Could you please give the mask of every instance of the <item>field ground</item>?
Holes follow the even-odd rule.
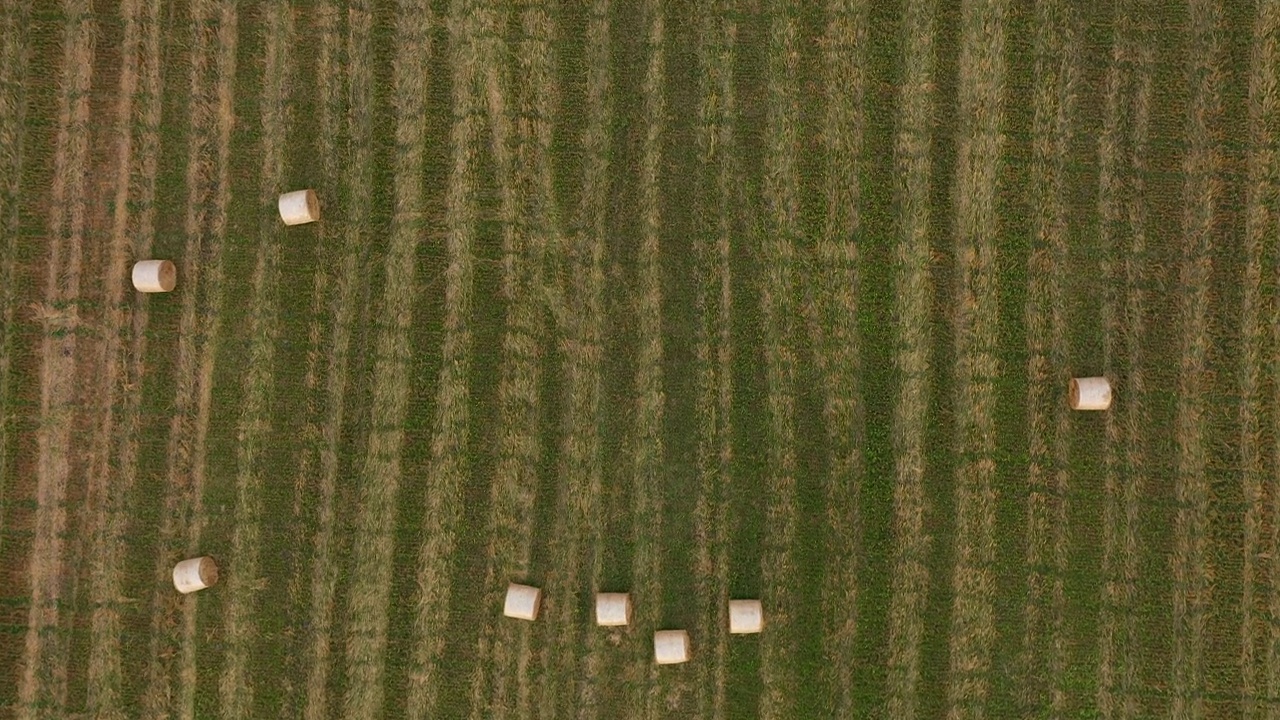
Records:
[[[8,0],[0,15],[0,718],[660,718],[1276,717],[1280,691],[1280,0],[1119,0],[1095,6],[1061,0],[521,0],[118,0]],[[217,588],[182,598],[168,581],[174,561],[210,553],[223,568]],[[1102,373],[1117,389],[1110,412],[1074,413],[1065,407],[1068,378]],[[142,296],[128,284],[133,260],[171,257],[180,269],[175,293]],[[544,587],[543,616],[534,624],[501,618],[502,591],[510,580]],[[316,188],[322,222],[285,228],[273,207],[279,191]],[[594,591],[630,590],[637,612],[626,630],[593,626]],[[652,664],[651,632],[688,628],[694,659],[674,668]],[[765,633],[729,637],[726,599],[762,598]]]

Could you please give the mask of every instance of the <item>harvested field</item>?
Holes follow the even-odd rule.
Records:
[[[763,2],[413,0],[13,2],[0,11],[0,638],[0,718],[439,718],[1271,717],[1280,688],[1280,225],[1280,2],[1122,0],[1097,10],[1062,0],[767,0]],[[220,563],[220,583],[183,597],[169,580],[175,561],[207,553]],[[1110,378],[1116,399],[1106,412],[1069,411],[1067,381],[1092,374]],[[172,259],[180,271],[173,293],[136,294],[128,268],[146,258]],[[274,207],[277,194],[305,187],[320,193],[320,222],[285,228]],[[597,628],[592,611],[596,591],[630,591],[635,610],[629,626]],[[510,581],[543,588],[541,615],[532,623],[501,616]],[[690,662],[656,667],[651,640],[659,628],[689,631]],[[729,636],[728,599],[762,599],[763,633]]]

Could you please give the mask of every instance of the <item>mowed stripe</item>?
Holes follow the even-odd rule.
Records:
[[[647,62],[642,87],[644,108],[642,156],[639,171],[640,213],[640,241],[637,258],[636,347],[631,458],[632,498],[632,592],[635,605],[634,622],[644,633],[636,644],[628,679],[632,682],[626,717],[650,720],[663,716],[663,701],[650,633],[660,628],[663,616],[662,555],[659,539],[663,536],[662,509],[665,450],[662,434],[665,404],[663,369],[661,249],[662,209],[660,201],[661,151],[666,129],[663,91],[666,75],[666,18],[659,0],[645,0],[642,16],[645,20]]]
[[[1038,3],[1035,22],[1035,73],[1030,201],[1034,209],[1026,312],[1028,352],[1028,441],[1030,458],[1025,561],[1027,571],[1022,656],[1025,669],[1019,703],[1026,714],[1049,712],[1058,717],[1066,710],[1067,693],[1063,685],[1066,666],[1065,582],[1068,560],[1069,411],[1062,399],[1064,375],[1069,359],[1066,335],[1065,298],[1061,280],[1067,269],[1068,242],[1065,165],[1070,148],[1078,68],[1072,9],[1054,0]]]
[[[54,169],[49,206],[49,247],[40,350],[40,406],[37,437],[35,532],[29,562],[30,603],[23,655],[23,671],[19,682],[16,718],[62,717],[66,708],[68,627],[59,625],[63,596],[65,535],[68,527],[65,501],[75,455],[72,430],[76,419],[77,397],[76,358],[83,236],[85,230],[86,188],[89,136],[89,98],[93,69],[95,24],[88,3],[66,0],[61,7],[64,17]]]
[[[14,316],[17,287],[16,280],[19,220],[18,204],[23,165],[22,150],[26,133],[26,88],[28,67],[27,26],[32,0],[7,3],[0,11],[0,19],[3,23],[3,36],[0,40],[0,177],[4,178],[0,183],[0,233],[4,234],[0,249],[0,551],[3,551],[8,482],[10,475],[13,415],[11,408],[13,389],[11,378],[14,347]]]
[[[588,66],[588,127],[582,141],[585,157],[582,202],[574,230],[564,236],[553,215],[553,265],[558,271],[551,283],[568,301],[557,336],[562,364],[564,408],[558,477],[562,479],[551,543],[558,571],[548,577],[547,589],[555,601],[549,604],[548,631],[540,642],[538,718],[579,717],[585,714],[578,688],[596,684],[600,678],[583,676],[601,658],[603,633],[594,628],[594,610],[582,611],[583,575],[588,573],[593,590],[602,570],[603,530],[601,439],[603,263],[608,177],[607,91],[609,82],[607,2],[598,2],[592,9],[595,26],[589,26],[588,50],[603,67]],[[558,39],[555,25],[544,4],[534,4],[521,13],[526,37],[519,54],[527,60],[532,78],[526,85],[533,93],[532,123],[539,153],[536,185],[543,204],[555,211],[550,145],[553,122],[551,103],[560,96],[551,64],[550,44]]]
[[[1171,692],[1171,714],[1174,719],[1202,717],[1204,706],[1203,658],[1206,640],[1206,626],[1211,597],[1208,545],[1210,487],[1206,471],[1208,460],[1205,386],[1210,342],[1210,308],[1211,252],[1214,241],[1213,225],[1219,185],[1216,175],[1220,165],[1215,123],[1221,112],[1219,88],[1222,78],[1217,62],[1222,9],[1212,0],[1193,0],[1189,3],[1191,36],[1187,70],[1190,93],[1186,132],[1188,145],[1183,162],[1183,253],[1180,280],[1179,310],[1182,329],[1176,428],[1177,460],[1175,491],[1178,507],[1175,524],[1173,617],[1173,674]]]
[[[367,141],[372,114],[366,97],[357,92],[349,97],[366,99],[364,103],[351,106],[359,111],[351,116],[351,136],[363,141],[349,150],[347,161],[339,168],[338,138],[343,117],[344,83],[338,11],[333,2],[325,0],[316,11],[319,40],[316,75],[319,87],[319,143],[327,176],[337,179],[328,186],[335,189],[340,181],[345,187],[349,198],[341,233],[341,257],[337,265],[336,284],[327,319],[331,327],[324,362],[324,417],[319,442],[317,525],[313,543],[306,645],[306,697],[303,712],[304,720],[324,720],[331,716],[330,680],[332,669],[334,604],[339,567],[336,546],[337,484],[344,427],[352,329],[356,311],[355,287],[360,246],[366,241],[370,164]],[[331,244],[338,245],[340,232],[331,220],[321,225],[321,253]],[[316,295],[326,294],[330,267],[324,265],[317,269]]]
[[[478,68],[473,59],[481,43],[474,4],[465,0],[453,0],[446,23],[449,31],[449,63],[452,75],[452,103],[451,154],[445,214],[447,267],[445,281],[444,339],[432,439],[430,472],[433,482],[428,494],[418,583],[420,592],[415,623],[414,674],[410,677],[407,707],[410,720],[436,717],[436,704],[444,674],[439,664],[444,649],[452,589],[452,571],[459,519],[462,513],[462,492],[470,471],[468,460],[471,389],[469,381],[474,347],[471,329],[477,214],[477,155],[483,124]],[[429,24],[429,16],[419,15],[417,26],[404,28],[406,40]]]
[[[895,458],[892,583],[889,617],[886,704],[887,716],[911,720],[919,713],[921,643],[924,630],[923,613],[929,590],[928,555],[931,543],[925,529],[926,502],[924,484],[926,456],[924,447],[932,368],[930,364],[932,283],[931,278],[930,211],[932,132],[935,101],[935,26],[936,0],[908,0],[903,16],[904,61],[894,148],[900,232],[894,256],[897,268],[892,319],[897,330],[894,365],[901,377],[893,412],[892,440]]]
[[[581,472],[593,504],[586,508],[589,580],[591,590],[613,590],[602,587],[608,539],[603,528],[611,524],[603,495],[603,477],[601,427],[602,370],[604,347],[604,268],[609,217],[610,187],[610,127],[612,119],[612,81],[609,62],[611,47],[610,0],[594,0],[589,11],[586,40],[587,87],[586,92],[587,122],[581,141],[585,157],[576,241],[571,251],[570,275],[582,310],[572,326],[576,339],[561,346],[566,356],[578,352],[578,347],[589,348],[592,362],[583,370],[575,370],[581,390],[574,391],[576,400],[580,393],[586,396],[566,439],[577,459],[569,464],[586,466]],[[580,664],[582,680],[578,694],[578,717],[585,720],[599,719],[606,689],[617,654],[610,645],[606,633],[587,630],[586,653]],[[594,616],[581,620],[589,626]]]
[[[280,222],[273,209],[283,179],[288,97],[291,73],[289,63],[294,31],[291,5],[280,1],[267,8],[263,92],[260,103],[261,131],[260,225],[257,257],[251,284],[250,346],[240,414],[237,421],[236,498],[230,555],[236,559],[227,572],[223,626],[226,653],[219,688],[219,714],[225,720],[240,720],[250,715],[256,690],[250,676],[250,655],[257,635],[255,618],[263,510],[263,470],[259,464],[270,430],[269,414],[274,391],[275,347],[279,329],[279,302]]]
[[[996,195],[1000,164],[1006,3],[1002,0],[966,0],[962,7],[959,73],[959,139],[954,189],[957,273],[954,323],[956,348],[955,429],[959,462],[956,473],[953,592],[947,701],[950,720],[983,717],[991,684],[992,653],[995,636],[994,613],[995,570],[995,381],[999,372],[997,349],[999,322],[996,260],[998,225]]]
[[[503,268],[502,291],[506,305],[498,395],[499,415],[497,462],[491,486],[485,588],[486,607],[500,608],[507,582],[529,579],[532,544],[532,524],[542,450],[539,435],[546,323],[543,302],[543,267],[549,243],[555,243],[553,199],[544,195],[539,169],[546,160],[535,125],[544,122],[525,113],[534,113],[527,86],[534,82],[532,62],[516,63],[522,74],[516,79],[505,60],[512,49],[500,33],[484,43],[480,60],[492,134],[492,150],[499,182],[500,216],[503,226]],[[473,677],[472,717],[528,717],[532,710],[532,685],[529,673],[531,626],[506,620],[495,612],[487,621],[481,635],[479,661]],[[500,6],[485,9],[484,15],[499,28],[507,27],[507,14]]]
[[[826,27],[821,43],[825,108],[820,136],[826,163],[823,173],[823,196],[825,215],[813,262],[816,271],[809,287],[813,300],[806,315],[824,394],[823,414],[828,446],[826,571],[822,591],[823,648],[831,717],[852,717],[855,711],[855,643],[858,631],[859,574],[862,530],[859,487],[863,481],[862,441],[864,437],[861,377],[861,342],[857,325],[859,277],[859,249],[855,239],[861,223],[860,175],[864,174],[864,105],[867,89],[866,46],[869,35],[869,4],[864,0],[827,0]]]
[[[769,237],[763,239],[762,258],[764,265],[761,298],[764,332],[768,424],[766,525],[768,534],[762,560],[762,600],[769,612],[770,631],[761,638],[761,688],[760,713],[762,718],[789,718],[794,716],[795,652],[792,624],[795,607],[795,565],[792,553],[797,527],[795,423],[797,357],[795,353],[795,243],[800,239],[797,154],[799,149],[799,105],[795,90],[798,79],[798,32],[792,4],[787,0],[779,0],[770,6],[766,123],[767,146],[765,163],[764,200]]]
[[[706,9],[700,21],[699,51],[701,67],[698,145],[706,166],[701,195],[701,216],[708,219],[699,230],[697,257],[699,271],[698,306],[700,321],[697,349],[698,397],[697,409],[699,493],[694,517],[695,557],[700,635],[709,647],[698,664],[697,711],[699,717],[726,718],[728,642],[727,633],[727,603],[729,596],[729,492],[732,485],[731,463],[733,458],[731,413],[733,392],[732,280],[730,262],[733,237],[735,201],[740,191],[740,168],[734,124],[738,116],[733,72],[736,26],[727,3],[717,3]]]
[[[207,471],[208,443],[215,366],[222,326],[221,312],[222,308],[224,265],[223,249],[227,239],[231,193],[231,137],[235,122],[234,91],[237,67],[238,25],[238,0],[221,0],[217,14],[218,22],[215,42],[217,78],[214,111],[214,148],[216,160],[212,202],[207,219],[211,242],[208,253],[207,289],[201,325],[201,340],[196,411],[190,468],[189,522],[186,535],[186,556],[191,557],[202,553],[203,530],[207,521],[203,493]],[[178,672],[177,714],[180,720],[192,720],[195,716],[195,700],[197,677],[197,644],[196,623],[199,605],[191,598],[182,603],[182,628]]]
[[[1266,248],[1277,229],[1276,205],[1280,172],[1276,156],[1276,139],[1272,130],[1280,114],[1280,94],[1276,85],[1280,51],[1275,40],[1280,33],[1280,1],[1259,2],[1254,28],[1249,85],[1249,135],[1247,203],[1245,221],[1245,262],[1241,284],[1243,291],[1241,314],[1242,337],[1240,374],[1239,441],[1243,494],[1247,504],[1243,520],[1243,550],[1241,606],[1240,685],[1244,717],[1253,718],[1262,715],[1265,683],[1269,620],[1262,607],[1268,570],[1264,550],[1269,452],[1264,437],[1265,400],[1264,395],[1265,352],[1271,347],[1265,307],[1272,300],[1263,287],[1264,268],[1268,260]]]
[[[110,270],[106,281],[104,367],[100,385],[101,418],[92,453],[96,465],[90,469],[90,499],[96,497],[96,516],[92,523],[92,550],[90,557],[90,600],[92,605],[86,709],[96,717],[112,719],[124,716],[120,706],[122,677],[121,636],[122,565],[125,548],[124,534],[133,509],[127,504],[137,479],[137,434],[140,421],[140,393],[127,391],[141,385],[147,339],[148,307],[142,297],[132,304],[125,299],[127,264],[130,249],[136,257],[148,257],[154,234],[156,176],[158,167],[160,111],[162,107],[160,61],[160,17],[158,0],[124,3],[125,27],[116,134],[117,180],[111,242]],[[118,429],[115,424],[116,406],[123,406]],[[131,198],[138,211],[131,220],[129,209]],[[126,332],[132,340],[126,345]],[[135,145],[139,158],[134,160]]]
[[[353,580],[350,592],[347,655],[348,684],[344,714],[353,717],[376,717],[383,712],[389,598],[405,423],[409,395],[410,329],[412,322],[417,249],[423,212],[422,179],[425,135],[425,67],[406,64],[396,69],[397,141],[394,211],[391,240],[386,259],[383,320],[378,329],[374,365],[374,383],[370,439],[361,477],[360,504],[355,523]],[[360,83],[362,99],[353,102],[353,116],[356,104],[367,102],[371,77],[371,6],[361,3],[351,16],[350,77],[353,89]],[[353,146],[361,142],[353,136]]]
[[[208,155],[214,129],[214,87],[208,75],[212,64],[211,47],[215,39],[210,0],[193,0],[189,7],[191,32],[189,126],[187,156],[184,260],[179,271],[183,283],[175,368],[175,395],[167,445],[163,512],[153,576],[156,585],[151,600],[148,678],[142,701],[144,714],[152,718],[173,712],[173,663],[179,639],[173,619],[183,605],[199,602],[197,596],[184,603],[172,588],[170,570],[184,548],[182,519],[190,517],[195,497],[201,493],[193,467],[193,438],[199,387],[197,372],[201,358],[204,324],[200,306],[201,293],[206,292],[206,272],[220,274],[220,259],[206,264],[204,246],[211,181]]]

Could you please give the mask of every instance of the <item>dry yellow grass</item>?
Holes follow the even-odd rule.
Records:
[[[1190,96],[1186,131],[1188,146],[1183,161],[1183,256],[1180,277],[1179,310],[1182,336],[1176,428],[1177,458],[1175,489],[1178,506],[1175,523],[1173,622],[1173,671],[1170,713],[1175,720],[1204,716],[1203,658],[1205,649],[1207,614],[1211,600],[1208,542],[1210,490],[1206,469],[1208,463],[1206,385],[1211,328],[1210,321],[1211,248],[1214,243],[1214,213],[1220,192],[1218,143],[1214,137],[1221,112],[1219,88],[1223,80],[1219,64],[1222,9],[1216,2],[1190,2],[1190,42],[1187,71]]]
[[[7,238],[0,247],[0,553],[4,550],[7,486],[12,473],[10,404],[13,396],[13,386],[11,378],[17,290],[16,279],[19,217],[17,200],[22,174],[22,151],[25,135],[26,102],[25,91],[28,69],[27,28],[31,10],[31,0],[7,3],[0,10],[0,89],[0,137],[0,224],[0,231]]]
[[[263,92],[260,100],[261,128],[260,227],[256,263],[251,282],[251,308],[249,357],[236,433],[236,496],[230,552],[235,561],[227,574],[223,623],[225,655],[219,686],[219,715],[225,720],[240,720],[250,715],[255,693],[249,666],[251,652],[257,637],[255,619],[263,506],[263,472],[258,460],[268,439],[270,407],[274,390],[275,349],[279,328],[279,224],[271,212],[284,176],[284,155],[289,119],[286,114],[291,76],[289,51],[293,44],[294,29],[291,8],[285,3],[274,4],[267,12]]]
[[[79,300],[86,207],[86,180],[95,25],[86,3],[67,0],[62,7],[66,17],[62,32],[63,55],[58,85],[57,134],[49,209],[49,249],[45,295],[46,306],[68,309],[68,323],[45,320],[40,346],[40,395],[36,466],[36,506],[29,569],[30,602],[23,653],[23,670],[18,685],[17,719],[61,718],[66,708],[68,629],[59,626],[65,578],[64,559],[67,513],[65,502],[74,462],[80,458],[73,448],[72,430],[77,402],[75,303]]]
[[[795,443],[796,355],[795,243],[800,239],[798,175],[799,131],[799,104],[795,89],[798,82],[799,55],[795,8],[788,0],[780,0],[771,5],[766,88],[766,173],[764,199],[768,237],[762,238],[763,274],[761,293],[767,392],[768,437],[765,522],[768,529],[762,556],[762,601],[769,607],[771,631],[761,638],[761,679],[760,718],[789,718],[795,716],[794,687],[799,678],[794,674],[796,652],[790,626],[795,612],[795,569],[792,555],[797,523],[795,477],[797,472]]]
[[[583,374],[580,394],[587,398],[578,416],[580,431],[571,428],[568,432],[579,437],[572,442],[577,459],[570,463],[585,465],[586,492],[600,498],[598,506],[586,508],[589,577],[588,587],[595,589],[602,587],[606,538],[604,528],[610,519],[604,498],[601,436],[603,379],[600,368],[604,337],[603,294],[609,195],[609,129],[612,116],[612,81],[609,63],[611,28],[609,14],[612,0],[593,0],[587,24],[587,78],[586,101],[588,120],[582,139],[585,154],[581,200],[577,215],[578,239],[571,251],[570,275],[575,278],[582,314],[572,325],[580,340],[562,342],[562,353],[575,353],[579,344],[590,348],[592,362]],[[580,720],[593,720],[601,715],[603,684],[614,655],[605,634],[589,631],[586,641],[586,657],[581,661],[582,681],[576,696]]]
[[[732,292],[730,259],[733,231],[731,209],[741,188],[740,159],[734,128],[738,112],[732,69],[736,45],[736,23],[731,13],[732,3],[721,3],[705,8],[699,22],[700,94],[698,144],[704,158],[705,173],[700,194],[701,212],[709,219],[699,231],[696,255],[699,269],[698,306],[700,321],[697,349],[698,387],[698,497],[694,515],[695,567],[700,635],[708,639],[707,659],[699,663],[696,706],[699,717],[726,718],[728,639],[726,632],[729,573],[729,493],[732,486],[732,411],[733,381]]]
[[[860,489],[862,481],[863,401],[861,383],[861,342],[858,329],[859,252],[856,239],[860,224],[860,181],[864,160],[865,97],[867,89],[866,46],[869,35],[869,4],[863,0],[828,0],[821,52],[825,102],[820,138],[826,163],[823,174],[824,223],[812,261],[816,271],[810,281],[809,294],[815,301],[805,303],[805,316],[824,395],[823,414],[829,450],[826,489],[828,536],[826,554],[829,559],[822,592],[823,654],[827,667],[825,687],[832,695],[832,717],[852,717],[855,710],[854,693],[855,645],[858,629],[859,574],[862,528]]]
[[[1028,344],[1028,440],[1030,456],[1025,565],[1027,569],[1021,660],[1020,704],[1024,713],[1049,713],[1059,718],[1066,711],[1067,693],[1064,683],[1067,658],[1065,618],[1065,577],[1068,562],[1069,410],[1061,397],[1062,369],[1068,367],[1067,322],[1062,280],[1069,268],[1065,165],[1073,136],[1073,126],[1079,69],[1077,14],[1060,2],[1038,2],[1035,21],[1035,72],[1032,159],[1029,171],[1034,234],[1028,268],[1029,283],[1026,313]]]
[[[141,302],[130,313],[124,297],[125,284],[111,281],[125,276],[130,245],[135,248],[135,256],[147,257],[154,233],[154,203],[159,142],[158,134],[161,100],[159,1],[124,3],[125,26],[115,133],[117,170],[109,279],[106,285],[103,360],[99,400],[100,424],[93,440],[90,503],[97,511],[91,523],[90,599],[92,604],[86,707],[93,716],[113,720],[124,716],[120,706],[122,675],[120,607],[125,528],[131,511],[125,504],[137,477],[136,438],[139,422],[139,394],[122,392],[127,387],[136,387],[141,377],[146,347],[147,309]],[[139,211],[131,221],[127,202],[136,192]],[[123,405],[119,426],[115,426],[115,407]],[[134,123],[138,123],[137,158],[135,162]],[[124,334],[131,323],[131,341],[126,347]],[[135,94],[142,92],[135,117]]]
[[[1138,575],[1138,517],[1146,463],[1145,434],[1148,423],[1143,345],[1146,334],[1143,320],[1147,311],[1146,198],[1140,172],[1145,168],[1154,69],[1151,48],[1141,45],[1142,34],[1128,21],[1124,7],[1117,7],[1116,35],[1108,77],[1103,129],[1098,146],[1100,170],[1098,200],[1102,242],[1110,259],[1105,262],[1104,275],[1114,288],[1102,305],[1104,337],[1104,369],[1111,375],[1126,367],[1125,402],[1122,412],[1108,414],[1106,421],[1103,540],[1103,590],[1099,634],[1097,710],[1103,718],[1134,718],[1140,711],[1137,691],[1139,654],[1135,609]]]
[[[958,464],[956,471],[953,590],[947,699],[948,720],[983,717],[988,697],[995,630],[994,622],[995,484],[995,381],[999,373],[997,350],[999,319],[996,260],[998,225],[996,202],[1001,150],[1002,88],[1004,81],[1004,26],[1007,10],[1005,0],[967,0],[962,4],[959,74],[959,135],[953,197],[955,208],[957,283],[954,310],[956,357],[955,409]]]
[[[184,223],[187,245],[181,274],[185,290],[182,294],[175,368],[176,386],[166,454],[166,486],[159,547],[166,549],[157,554],[153,574],[155,589],[150,602],[151,614],[147,680],[141,705],[148,718],[172,713],[173,658],[179,640],[172,620],[180,605],[172,590],[170,576],[176,553],[168,549],[177,545],[181,530],[178,516],[186,513],[199,489],[192,487],[192,435],[196,412],[201,324],[198,289],[203,287],[206,268],[203,258],[207,201],[211,182],[206,154],[214,131],[213,86],[208,76],[215,33],[209,22],[212,12],[210,0],[197,0],[189,6],[192,23],[189,114],[191,129],[188,139],[186,181],[187,196]]]
[[[660,271],[662,206],[660,202],[661,152],[666,132],[666,104],[662,93],[667,71],[665,12],[659,0],[646,0],[644,7],[647,59],[642,91],[644,104],[643,151],[640,167],[640,243],[638,257],[638,295],[635,309],[638,343],[636,354],[631,459],[633,540],[632,591],[636,609],[634,621],[638,627],[656,628],[662,618],[662,553],[657,541],[662,535],[662,490],[665,478],[664,468],[665,450],[662,434],[665,401],[662,363],[664,351],[661,322],[663,300]],[[626,716],[648,720],[662,716],[664,700],[650,646],[639,642],[627,676],[631,679]]]
[[[501,35],[493,35],[493,28],[506,28],[505,6],[480,8],[482,36],[486,36],[479,57],[492,133],[492,150],[500,186],[500,217],[503,224],[503,298],[506,303],[506,326],[502,342],[502,360],[498,385],[499,421],[498,458],[492,482],[484,603],[497,608],[507,581],[527,575],[531,553],[532,510],[538,482],[537,470],[542,451],[537,431],[542,411],[540,394],[546,325],[543,307],[543,270],[548,244],[555,242],[555,222],[540,177],[545,159],[541,145],[547,134],[546,119],[526,118],[515,124],[513,115],[524,106],[523,92],[514,91],[513,78],[504,60],[510,51]],[[528,669],[531,626],[490,616],[482,629],[478,663],[472,679],[472,717],[501,718],[530,714],[533,687]],[[522,84],[533,78],[519,77]]]
[[[1239,446],[1243,494],[1247,505],[1243,520],[1243,557],[1241,584],[1240,690],[1243,700],[1242,715],[1249,719],[1262,715],[1264,694],[1259,689],[1260,659],[1269,655],[1260,648],[1260,641],[1267,636],[1268,621],[1260,609],[1266,573],[1262,542],[1266,512],[1267,458],[1262,420],[1265,411],[1263,394],[1264,352],[1269,346],[1266,305],[1271,299],[1262,286],[1265,245],[1278,228],[1274,209],[1280,175],[1272,129],[1280,115],[1280,93],[1276,84],[1280,53],[1276,38],[1280,33],[1280,1],[1258,3],[1249,79],[1249,147],[1245,247],[1246,259],[1241,282],[1243,293],[1241,313],[1242,342],[1240,367]]]
[[[304,720],[325,720],[332,705],[328,687],[332,670],[334,602],[338,573],[334,556],[338,540],[335,536],[339,451],[343,426],[347,415],[347,392],[352,329],[356,312],[355,290],[359,271],[359,249],[366,237],[368,198],[360,195],[368,192],[369,153],[357,150],[349,163],[338,169],[338,133],[344,117],[343,102],[348,96],[341,57],[342,40],[337,10],[332,0],[325,0],[316,10],[319,45],[316,74],[319,82],[320,108],[320,145],[327,173],[347,186],[352,198],[347,209],[331,309],[327,319],[331,329],[324,366],[325,415],[319,433],[319,500],[313,569],[310,575],[309,631],[305,650],[307,667],[303,713]],[[368,138],[371,113],[367,101],[350,119],[352,137]],[[327,222],[320,229],[322,243],[336,242],[340,232]],[[317,270],[316,295],[326,293],[328,267]]]
[[[902,221],[895,254],[897,267],[893,316],[897,334],[894,364],[902,378],[893,412],[893,445],[895,457],[892,586],[889,614],[886,704],[887,716],[911,720],[919,713],[920,655],[929,579],[926,563],[931,541],[925,530],[926,500],[924,490],[926,416],[930,391],[930,339],[932,288],[930,273],[930,205],[932,121],[935,103],[935,0],[912,0],[905,5],[903,22],[905,47],[894,154],[899,183],[897,194]]]

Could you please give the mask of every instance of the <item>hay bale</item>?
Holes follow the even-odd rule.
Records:
[[[1073,378],[1070,383],[1069,401],[1070,407],[1074,410],[1107,410],[1111,404],[1112,396],[1111,387],[1106,377],[1088,377],[1086,378]]]
[[[752,599],[741,599],[729,601],[729,630],[731,634],[746,634],[759,633],[763,627],[763,615],[761,601]]]
[[[595,609],[597,625],[602,626],[624,626],[629,624],[632,612],[631,602],[627,593],[597,593]]]
[[[654,639],[654,651],[656,663],[660,665],[684,663],[690,659],[690,643],[687,631],[683,630],[664,630],[655,632]]]
[[[180,593],[187,594],[212,586],[218,581],[218,569],[216,563],[211,557],[204,556],[181,561],[173,568],[172,579],[175,587]]]
[[[176,268],[173,262],[166,260],[144,260],[135,263],[132,269],[132,282],[137,291],[146,293],[169,292],[173,290],[176,285]]]
[[[541,590],[535,587],[514,583],[509,583],[505,600],[503,614],[508,617],[532,621],[536,619],[540,609]]]
[[[314,190],[307,189],[287,193],[280,195],[278,201],[278,208],[281,218],[286,225],[297,225],[318,221],[320,213],[317,196]]]

